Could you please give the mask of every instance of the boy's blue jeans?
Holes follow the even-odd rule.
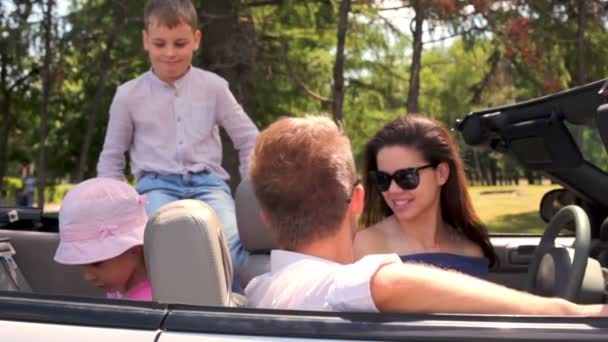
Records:
[[[205,202],[214,209],[222,226],[223,230],[231,255],[234,273],[233,290],[242,292],[238,277],[248,257],[248,253],[243,247],[240,241],[236,220],[235,205],[230,189],[224,180],[209,172],[204,171],[197,173],[189,173],[182,175],[161,175],[147,171],[137,180],[136,189],[140,194],[146,194],[147,200],[146,211],[150,217],[161,206],[170,202],[182,199],[197,199]]]

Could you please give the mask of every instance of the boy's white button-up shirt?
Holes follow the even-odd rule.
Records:
[[[161,174],[182,174],[207,170],[226,180],[230,175],[221,167],[222,151],[218,124],[226,130],[239,154],[241,177],[247,174],[248,160],[258,134],[258,130],[231,93],[227,82],[216,74],[191,66],[189,71],[172,86],[159,79],[153,72],[149,71],[139,77],[120,86],[117,91],[110,109],[110,117],[104,144],[97,166],[97,176],[124,179],[125,152],[129,151],[132,174],[138,179],[145,170]]]
[[[245,289],[248,306],[258,308],[328,311],[361,311],[374,312],[378,311],[371,294],[370,281],[372,277],[381,266],[392,263],[402,263],[397,254],[369,255],[354,263],[346,265],[304,254],[275,249],[271,253],[271,271],[267,273],[252,279]]]

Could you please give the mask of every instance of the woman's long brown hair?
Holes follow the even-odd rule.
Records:
[[[492,266],[497,260],[486,229],[475,212],[467,188],[467,180],[465,176],[463,163],[457,146],[451,134],[443,124],[433,119],[413,114],[401,116],[384,126],[366,145],[364,154],[363,183],[366,190],[365,195],[365,208],[361,217],[361,226],[368,227],[393,214],[390,208],[372,182],[369,176],[370,171],[377,171],[377,154],[381,148],[389,146],[401,146],[413,148],[420,152],[426,161],[435,165],[443,162],[448,164],[450,171],[448,179],[441,189],[440,199],[442,219],[480,247]]]

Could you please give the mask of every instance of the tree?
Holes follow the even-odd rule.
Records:
[[[202,3],[199,13],[204,29],[201,49],[200,62],[203,67],[218,74],[228,81],[231,90],[250,117],[255,122],[255,109],[253,105],[255,96],[254,73],[256,50],[255,29],[250,15],[241,12],[240,0],[210,0]],[[238,170],[238,156],[234,148],[227,138],[227,134],[222,129],[223,153],[223,165],[230,175],[233,188],[238,184],[240,177]]]
[[[256,124],[263,127],[280,116],[330,112],[345,125],[357,159],[368,138],[381,126],[406,110],[424,113],[450,124],[469,111],[517,102],[578,85],[608,71],[604,63],[598,63],[608,51],[607,19],[608,3],[598,0],[516,0],[510,1],[402,0],[398,7],[408,9],[411,30],[403,30],[385,17],[388,2],[332,0],[210,0],[194,2],[200,14],[203,37],[201,50],[194,63],[219,74],[229,82],[232,91]],[[149,70],[149,63],[141,47],[141,11],[145,1],[81,0],[72,2],[68,14],[53,12],[56,1],[40,0],[8,0],[0,2],[0,133],[0,175],[17,175],[18,166],[37,160],[37,172],[44,171],[45,183],[80,180],[93,175],[106,128],[106,120],[99,119],[99,112],[107,113],[115,87]],[[513,163],[498,155],[477,153],[460,143],[470,176],[487,184],[509,173],[521,173]],[[588,156],[608,161],[597,136],[583,129],[579,142]],[[233,178],[232,186],[238,182],[238,160],[228,144],[224,144],[224,165]],[[447,39],[449,43],[442,45],[432,43]]]
[[[410,25],[410,30],[413,36],[412,51],[412,58],[410,66],[410,79],[407,98],[407,113],[416,113],[419,111],[418,104],[420,81],[421,58],[423,47],[422,37],[423,33],[424,14],[425,10],[420,0],[412,0],[411,5],[414,11],[415,15],[412,21],[413,25]]]
[[[24,1],[14,5],[14,10],[9,13],[4,2],[0,2],[0,105],[1,110],[0,141],[0,180],[4,179],[7,168],[9,151],[8,146],[9,138],[16,123],[15,112],[15,98],[28,87],[27,82],[37,75],[38,71],[37,66],[33,64],[28,54],[27,38],[30,32],[28,21],[32,13],[33,2]],[[3,189],[4,183],[0,181],[0,189]]]
[[[348,28],[348,16],[350,9],[350,0],[342,0],[340,3],[339,17],[337,33],[337,41],[336,54],[333,72],[333,76],[334,82],[333,89],[332,110],[334,121],[341,123],[343,115],[344,87],[344,50],[346,35]]]
[[[103,145],[110,105],[116,89],[119,85],[138,76],[150,68],[141,40],[143,26],[142,17],[143,0],[132,1],[104,0],[103,1],[75,1],[65,14],[57,17],[58,26],[62,29],[57,33],[55,53],[59,61],[55,66],[57,82],[53,90],[59,95],[54,97],[53,106],[54,123],[50,127],[47,146],[53,153],[53,157],[46,161],[50,179],[68,179],[71,183],[95,176],[96,164]]]
[[[53,61],[52,50],[53,28],[53,20],[54,0],[47,0],[45,5],[44,1],[40,1],[43,6],[43,33],[44,55],[42,67],[42,96],[40,106],[39,147],[38,145],[39,153],[37,167],[37,181],[38,199],[37,203],[39,208],[43,209],[45,202],[46,170],[46,140],[48,132],[48,116],[49,100],[52,83],[52,65]]]
[[[605,74],[608,70],[605,63],[597,63],[607,51],[608,40],[605,33],[608,16],[608,2],[595,0],[540,1],[521,0],[513,2],[513,6],[491,8],[484,14],[505,58],[509,60],[512,66],[513,84],[517,89],[516,100],[523,100],[556,92],[586,83]],[[588,145],[589,135],[584,134],[585,126],[577,125],[569,128],[578,146]],[[594,163],[602,163],[599,159]],[[600,144],[595,148],[602,148]]]
[[[99,73],[94,96],[89,99],[89,104],[83,114],[87,121],[86,128],[84,135],[84,140],[81,146],[79,161],[78,172],[76,179],[77,182],[84,180],[88,165],[90,150],[97,123],[97,119],[105,91],[107,86],[106,84],[109,73],[104,71],[110,69],[112,60],[111,54],[115,52],[115,47],[118,36],[122,33],[126,18],[126,11],[125,4],[120,1],[114,1],[114,5],[111,11],[110,17],[114,19],[110,21],[110,27],[106,29],[108,31],[105,43],[105,48],[100,54],[97,70]]]
[[[413,13],[413,17],[410,23],[410,31],[412,36],[411,55],[411,60],[409,68],[409,82],[407,98],[407,113],[415,113],[419,112],[419,100],[421,80],[421,74],[420,76],[422,56],[425,42],[423,41],[426,29],[426,34],[431,37],[431,40],[443,40],[458,35],[463,35],[466,33],[477,32],[483,30],[474,24],[467,26],[470,22],[474,23],[477,16],[478,4],[485,4],[491,0],[481,0],[475,1],[473,7],[474,11],[470,13],[470,5],[466,2],[454,0],[442,0],[438,1],[422,0],[403,0],[401,7],[387,9],[392,10],[404,8],[409,8]],[[447,30],[447,37],[432,37],[436,27],[441,27]]]

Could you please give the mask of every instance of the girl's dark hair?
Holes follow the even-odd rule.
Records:
[[[393,214],[392,210],[385,202],[380,192],[376,189],[369,176],[370,171],[377,171],[377,154],[381,148],[389,146],[401,146],[413,148],[420,152],[426,161],[436,165],[443,162],[448,164],[450,171],[448,179],[441,189],[440,200],[442,219],[480,247],[491,266],[495,263],[496,257],[486,229],[475,212],[467,188],[467,181],[465,176],[463,163],[460,157],[458,148],[451,134],[445,126],[437,120],[413,114],[401,116],[384,126],[366,145],[364,153],[363,182],[365,189],[365,208],[361,217],[361,226],[368,227]]]

